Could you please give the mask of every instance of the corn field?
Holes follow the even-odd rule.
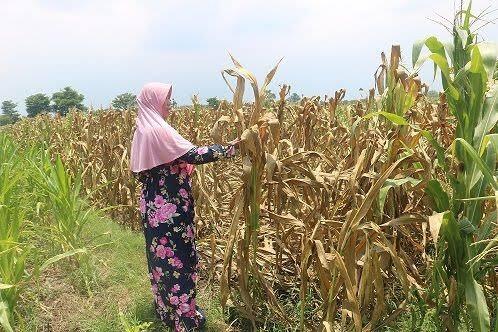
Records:
[[[220,284],[222,305],[235,306],[256,331],[269,315],[284,325],[304,331],[372,331],[395,320],[413,303],[426,303],[418,308],[421,313],[435,307],[445,329],[453,331],[465,323],[475,331],[490,331],[496,324],[498,281],[496,198],[498,87],[496,80],[497,46],[490,43],[477,43],[470,27],[470,7],[455,24],[452,49],[432,36],[413,46],[413,72],[404,67],[399,46],[393,46],[389,55],[382,54],[368,98],[344,105],[345,90],[340,89],[332,96],[304,97],[297,105],[286,102],[291,87],[283,85],[275,102],[266,101],[264,93],[278,70],[279,63],[270,71],[261,86],[253,74],[232,57],[233,67],[223,70],[223,77],[233,93],[233,100],[223,101],[217,109],[203,108],[194,96],[192,106],[175,109],[168,120],[185,137],[199,145],[226,142],[237,137],[242,139],[240,156],[232,161],[197,166],[194,174],[196,209],[200,251],[209,280]],[[54,163],[58,157],[72,175],[81,174],[81,189],[95,206],[106,208],[113,219],[132,229],[140,230],[138,203],[139,185],[128,170],[136,110],[118,111],[110,109],[86,113],[72,112],[65,117],[44,115],[22,120],[5,131],[24,149],[40,141],[48,148]],[[424,62],[433,62],[441,73],[444,91],[435,102],[427,97],[427,88],[415,72]],[[250,85],[255,103],[243,103],[246,82]]]

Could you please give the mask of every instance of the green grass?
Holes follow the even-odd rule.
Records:
[[[391,332],[442,332],[443,330],[437,323],[440,318],[437,315],[435,311],[431,309],[422,317],[416,312],[407,312],[401,315],[393,327],[385,327],[380,331]]]
[[[21,316],[17,327],[17,331],[86,331],[99,332],[126,331],[119,315],[122,311],[124,321],[135,328],[127,331],[168,331],[155,317],[145,254],[144,238],[142,233],[129,230],[106,218],[93,220],[88,225],[83,236],[89,238],[108,231],[108,234],[99,238],[96,243],[111,243],[98,248],[90,255],[93,272],[90,272],[88,287],[81,276],[86,272],[79,269],[71,269],[68,261],[61,262],[43,274],[38,284],[34,284],[30,291],[24,294],[20,306]],[[202,278],[198,286],[198,303],[206,310],[208,320],[207,331],[225,331],[228,327],[224,322],[224,318],[215,289],[203,289]],[[150,323],[148,329],[141,329],[136,327],[144,323]]]

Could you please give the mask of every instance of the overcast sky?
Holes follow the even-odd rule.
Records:
[[[373,75],[379,63],[381,50],[388,52],[392,44],[401,44],[405,62],[411,63],[411,48],[414,41],[429,35],[436,35],[448,39],[448,32],[428,18],[438,19],[436,13],[451,19],[454,8],[454,0],[350,0],[346,1],[292,0],[213,1],[107,0],[0,0],[2,15],[0,22],[0,100],[11,99],[20,104],[18,108],[24,115],[24,98],[39,91],[50,95],[68,85],[85,94],[85,105],[107,106],[117,94],[128,92],[138,93],[141,86],[148,81],[173,82],[173,96],[180,104],[189,103],[191,94],[198,93],[202,101],[211,96],[230,97],[229,91],[220,74],[221,70],[231,66],[228,50],[261,81],[280,57],[285,57],[271,87],[275,91],[281,83],[291,84],[293,92],[306,95],[329,94],[340,88],[347,88],[347,99],[359,97],[361,88],[366,90],[373,86]],[[481,32],[484,38],[498,42],[498,26],[492,23]],[[493,5],[494,0],[473,0],[475,12]],[[432,82],[429,70],[424,71],[426,81]]]

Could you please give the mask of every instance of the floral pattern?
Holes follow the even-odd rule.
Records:
[[[139,204],[146,243],[146,252],[149,275],[157,316],[167,325],[174,327],[174,331],[188,331],[203,326],[206,319],[202,311],[196,303],[196,285],[198,280],[199,255],[196,249],[196,231],[194,221],[194,204],[191,187],[191,179],[187,169],[187,164],[202,164],[232,157],[236,154],[235,147],[231,145],[226,146],[216,144],[209,146],[195,147],[171,163],[160,165],[137,174],[142,186]]]

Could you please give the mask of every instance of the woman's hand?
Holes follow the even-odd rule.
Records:
[[[240,140],[241,142],[240,138],[237,138],[227,143],[230,145],[234,145],[233,146],[238,149],[240,144]]]

